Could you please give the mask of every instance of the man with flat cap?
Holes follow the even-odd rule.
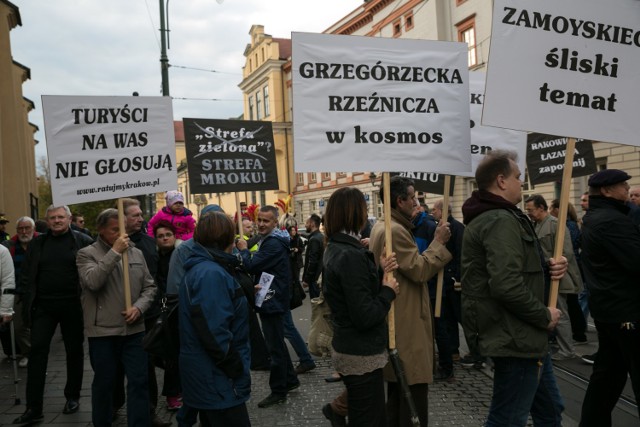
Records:
[[[630,185],[626,182],[631,178],[624,170],[608,169],[596,173],[589,178],[589,209],[583,218],[582,239],[582,257],[585,278],[590,290],[589,306],[598,334],[599,346],[588,388],[582,406],[581,426],[612,426],[611,413],[630,374],[637,405],[640,404],[640,285],[637,280],[640,275],[640,228],[630,219],[628,201]]]

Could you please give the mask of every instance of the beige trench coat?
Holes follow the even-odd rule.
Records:
[[[434,360],[434,337],[432,317],[427,281],[446,265],[453,258],[445,246],[434,240],[423,253],[419,254],[411,232],[412,224],[397,211],[392,210],[391,230],[392,234],[392,248],[396,255],[399,267],[394,273],[400,287],[400,292],[395,301],[395,317],[396,345],[406,373],[408,385],[429,383],[433,382]],[[385,221],[379,221],[372,230],[369,245],[378,263],[385,244]],[[388,363],[384,370],[385,381],[396,382],[392,366]]]

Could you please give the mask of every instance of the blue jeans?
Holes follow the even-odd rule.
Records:
[[[150,425],[150,417],[149,404],[147,355],[142,346],[143,331],[129,336],[88,337],[90,359],[94,374],[92,386],[92,422],[95,427],[110,427],[112,420],[112,394],[115,382],[115,375],[118,361],[122,362],[127,380],[127,420],[129,426],[145,426]]]
[[[590,293],[586,285],[586,282],[584,282],[584,286],[583,290],[579,293],[578,298],[579,303],[580,307],[581,308],[584,315],[585,319],[588,319],[590,312],[588,304],[588,301]]]
[[[308,350],[304,340],[295,326],[292,317],[291,311],[289,309],[284,315],[284,336],[290,343],[299,358],[299,363],[306,366],[316,364]]]
[[[561,415],[564,409],[563,401],[558,389],[553,372],[550,356],[547,355],[541,359],[530,359],[510,357],[493,357],[495,366],[493,395],[488,417],[485,427],[525,427],[530,412],[535,427],[560,427],[562,419]]]
[[[270,374],[269,383],[272,394],[280,396],[286,396],[288,391],[288,386],[298,383],[297,375],[295,373],[284,338],[284,318],[285,314],[261,314],[260,315],[264,336],[271,359]]]

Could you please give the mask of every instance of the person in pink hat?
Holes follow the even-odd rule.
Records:
[[[181,192],[172,190],[167,192],[165,197],[166,201],[166,206],[156,213],[149,222],[147,228],[147,233],[154,238],[153,232],[155,224],[162,220],[167,221],[173,225],[176,230],[176,238],[184,241],[192,238],[195,228],[195,220],[191,211],[184,207],[184,197]]]

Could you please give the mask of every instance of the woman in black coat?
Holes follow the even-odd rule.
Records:
[[[384,385],[382,369],[387,363],[388,332],[386,318],[391,304],[399,290],[397,282],[392,277],[383,281],[381,272],[375,265],[373,254],[360,243],[360,232],[367,223],[367,208],[363,194],[356,188],[345,187],[335,191],[329,200],[325,216],[325,232],[329,241],[324,253],[323,272],[323,282],[324,294],[331,310],[334,331],[332,357],[335,370],[342,374],[348,395],[348,414],[350,426],[386,426]]]

